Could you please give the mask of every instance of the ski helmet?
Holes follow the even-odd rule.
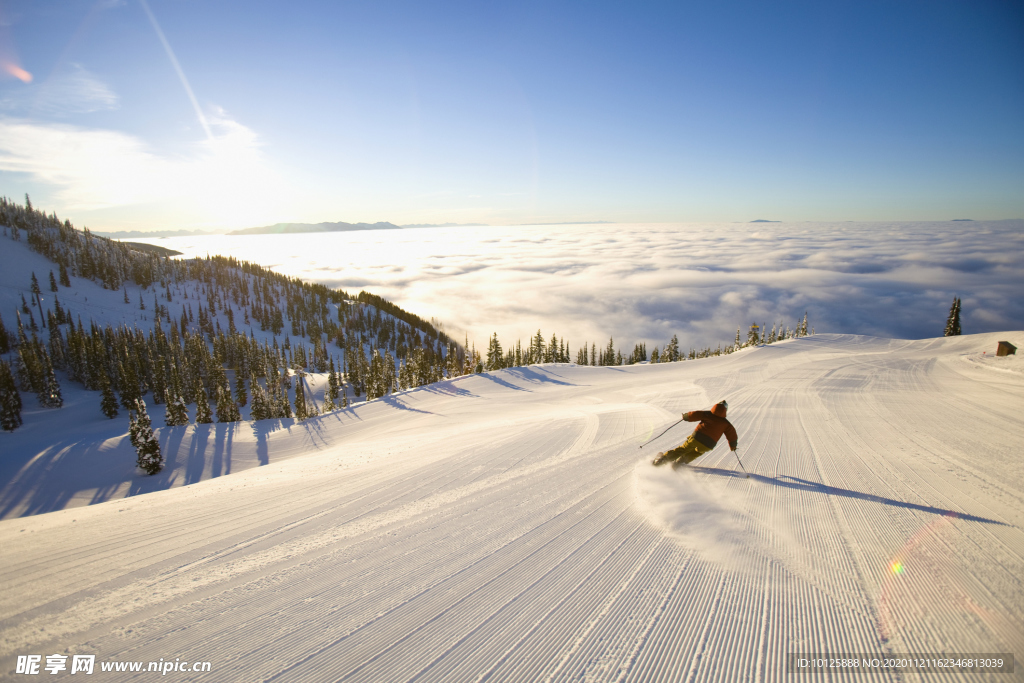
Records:
[[[711,411],[713,414],[723,418],[726,417],[728,406],[727,401],[723,400],[714,406]]]

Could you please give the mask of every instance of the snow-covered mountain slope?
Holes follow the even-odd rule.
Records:
[[[178,681],[556,681],[781,680],[789,653],[1024,653],[1024,357],[991,358],[999,338],[1023,345],[1024,332],[915,341],[820,335],[693,362],[618,367],[536,366],[461,377],[263,433],[251,424],[210,425],[207,436],[193,438],[174,476],[187,476],[190,458],[226,462],[266,454],[270,464],[184,487],[0,523],[0,672],[13,681],[17,655],[95,654],[101,662],[210,661],[212,672],[173,674]],[[749,480],[723,444],[684,471],[650,467],[648,458],[685,438],[691,425],[681,424],[641,450],[639,446],[691,409],[702,409],[726,397]],[[151,679],[154,674],[106,673],[103,680]]]

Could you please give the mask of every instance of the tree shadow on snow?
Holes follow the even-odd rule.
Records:
[[[500,378],[489,372],[479,374],[474,376],[492,381],[501,386],[512,390],[519,391],[529,392],[529,390],[515,385],[505,380]]]
[[[577,386],[576,384],[558,379],[556,379],[557,375],[548,370],[536,368],[529,366],[509,368],[506,372],[532,383],[546,383],[564,386]]]
[[[455,386],[451,380],[448,380],[418,387],[422,390],[431,393],[470,398],[479,398],[477,395],[463,388]]]
[[[268,419],[251,422],[252,430],[256,440],[256,454],[260,467],[269,464],[269,456],[268,435],[278,429],[277,419],[273,420]]]
[[[751,473],[750,479],[777,486],[796,490],[857,499],[954,518],[1004,526],[1010,526],[1003,522],[946,509],[906,502],[866,493],[831,486],[786,475],[772,477]],[[695,471],[708,474],[733,478],[742,478],[742,472],[709,467],[689,466]]]
[[[374,400],[382,402],[389,406],[403,410],[430,415],[436,414],[432,412],[414,408],[405,403],[395,396],[393,395],[387,395]]]

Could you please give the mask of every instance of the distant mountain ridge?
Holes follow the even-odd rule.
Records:
[[[201,236],[219,234],[224,234],[220,231],[188,230],[159,230],[151,231],[134,230],[130,231],[120,231],[114,232],[92,231],[92,235],[118,240],[123,240],[131,238],[182,237]]]
[[[390,229],[401,229],[401,227],[388,222],[379,222],[372,224],[364,223],[325,222],[316,224],[300,223],[280,223],[268,226],[236,230],[226,233],[230,235],[277,234],[284,234],[318,232],[331,232]]]

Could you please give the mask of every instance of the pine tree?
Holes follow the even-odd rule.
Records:
[[[543,362],[545,343],[540,329],[539,329],[531,340],[529,352],[529,359],[527,364],[533,364]]]
[[[0,316],[0,354],[7,354],[10,350],[10,336],[3,323],[2,316]]]
[[[487,353],[487,361],[486,370],[495,370],[500,369],[502,365],[503,354],[501,346],[495,331],[490,340]]]
[[[209,400],[205,390],[200,383],[196,396],[197,409],[196,412],[196,424],[209,424],[213,422],[213,415],[209,404]]]
[[[59,265],[59,274],[60,284],[65,287],[70,287],[71,285],[67,268],[65,264],[62,261]]]
[[[251,420],[261,420],[273,417],[270,408],[267,393],[259,384],[255,376],[250,378],[250,385],[252,397],[250,410]]]
[[[240,420],[240,416],[238,407],[232,397],[231,392],[222,386],[217,386],[217,401],[216,405],[218,422],[235,422]]]
[[[280,390],[277,399],[277,404],[276,417],[283,418],[291,418],[293,415],[287,391],[285,390]]]
[[[295,389],[295,408],[294,415],[297,420],[305,420],[308,416],[305,403],[304,389],[303,388],[302,375],[300,374],[297,379]],[[369,389],[368,391],[368,399],[369,397]]]
[[[328,395],[332,400],[337,399],[339,392],[339,379],[333,362],[333,358],[331,358],[329,368],[327,397]]]
[[[31,282],[30,289],[31,293],[38,297],[41,293],[40,287],[36,276],[33,271],[31,274]]]
[[[166,403],[165,424],[168,426],[184,426],[189,424],[189,419],[186,405],[183,398],[175,392],[173,386],[166,389]]]
[[[961,335],[961,325],[960,321],[961,303],[959,297],[954,297],[954,299],[948,316],[944,334],[944,336],[956,336]]]
[[[137,464],[140,469],[151,475],[158,473],[164,466],[164,460],[157,440],[154,435],[150,419],[146,411],[146,403],[140,398],[135,401],[133,408],[130,412],[130,439],[137,452]]]
[[[58,287],[56,279],[52,270],[49,273],[50,292],[58,292]]]
[[[752,323],[750,328],[748,331],[748,336],[746,346],[756,346],[759,342],[760,338],[759,327],[756,323]]]
[[[396,390],[397,386],[397,380],[395,368],[395,360],[389,351],[385,351],[384,358],[383,378],[384,394],[389,394]]]
[[[61,391],[52,363],[48,354],[44,350],[43,355],[43,361],[45,377],[44,391],[39,396],[39,400],[41,405],[48,408],[60,408],[64,405]]]
[[[248,400],[245,383],[242,372],[240,371],[236,371],[235,376],[235,401],[238,407],[243,407],[247,404]]]
[[[678,337],[675,333],[666,347],[662,355],[662,362],[675,362],[680,360],[679,342]]]
[[[165,400],[166,390],[166,384],[165,363],[163,356],[157,356],[156,360],[151,366],[151,373],[152,379],[151,386],[153,393],[153,400],[155,404],[160,404]]]
[[[137,375],[135,371],[135,363],[130,360],[126,363],[118,362],[120,382],[120,397],[122,406],[127,410],[131,410],[135,400],[141,397]]]
[[[21,412],[22,408],[22,401],[12,373],[8,363],[0,361],[0,427],[6,431],[13,431],[22,424]]]
[[[104,415],[109,419],[115,418],[118,414],[118,403],[111,386],[109,379],[105,373],[100,373],[102,385],[101,410]]]

